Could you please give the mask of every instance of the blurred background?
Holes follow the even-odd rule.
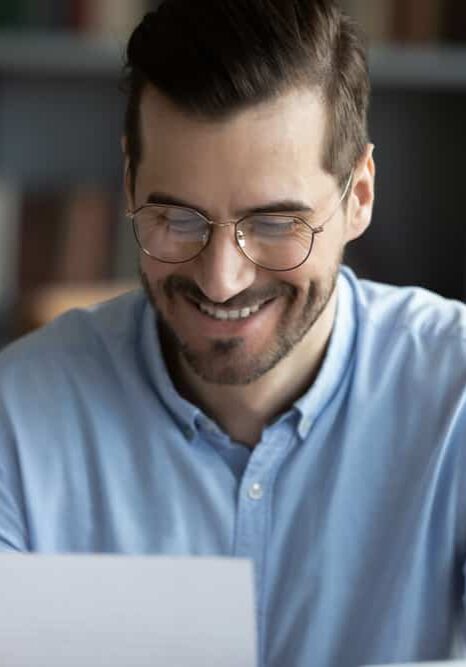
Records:
[[[160,3],[148,0],[0,0],[0,346],[47,321],[74,305],[85,305],[113,296],[137,284],[137,255],[121,192],[122,164],[120,145],[124,100],[119,84],[127,37],[145,12]],[[362,276],[398,284],[418,284],[460,301],[466,297],[466,260],[465,171],[463,164],[466,148],[466,0],[342,0],[341,5],[362,24],[369,38],[371,76],[373,88],[370,118],[371,139],[376,144],[377,194],[373,223],[364,238],[350,246],[346,260]]]

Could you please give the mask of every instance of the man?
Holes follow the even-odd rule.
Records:
[[[365,54],[355,27],[330,0],[167,0],[156,13],[148,14],[131,38],[128,49],[129,96],[124,142],[127,205],[141,251],[140,268],[144,289],[87,311],[74,311],[4,351],[0,363],[0,540],[2,550],[227,555],[253,558],[255,566],[261,665],[339,667],[452,657],[461,617],[466,529],[465,447],[466,308],[419,289],[391,287],[358,280],[341,262],[346,244],[362,234],[370,222],[374,194],[374,164],[366,128],[368,81]]]

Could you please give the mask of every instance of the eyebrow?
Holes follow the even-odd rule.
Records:
[[[289,213],[314,214],[314,209],[307,204],[298,200],[287,199],[268,203],[260,206],[238,211],[236,217],[240,218],[247,215],[266,213]],[[205,217],[210,220],[212,219],[209,213],[204,209],[194,205],[181,198],[170,195],[166,193],[154,191],[149,194],[146,201],[147,204],[156,204],[180,206],[193,209],[201,213]]]

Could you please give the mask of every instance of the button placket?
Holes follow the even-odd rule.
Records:
[[[265,580],[267,552],[268,532],[270,525],[270,511],[272,505],[274,482],[281,464],[295,439],[294,429],[290,422],[284,421],[280,424],[270,429],[270,439],[260,443],[252,453],[241,484],[238,500],[236,543],[234,547],[234,552],[237,556],[253,559],[255,572],[256,595],[260,640],[265,642],[265,613],[266,595]],[[259,650],[261,655],[265,649],[262,645]]]

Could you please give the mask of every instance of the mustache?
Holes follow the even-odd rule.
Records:
[[[292,298],[296,293],[296,289],[291,285],[282,283],[258,289],[247,289],[224,302],[220,303],[212,302],[202,291],[195,282],[187,278],[180,276],[173,275],[168,277],[161,283],[161,287],[169,299],[173,299],[176,295],[180,295],[199,304],[211,305],[223,308],[232,309],[242,309],[280,297]]]

